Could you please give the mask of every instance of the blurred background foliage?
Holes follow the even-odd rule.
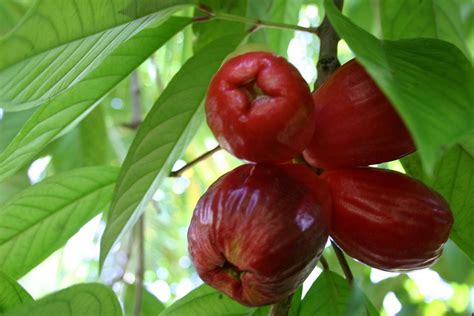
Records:
[[[0,185],[0,203],[29,185],[59,172],[83,166],[107,164],[120,165],[135,134],[136,123],[144,117],[172,77],[192,54],[213,39],[231,29],[250,27],[236,22],[213,21],[208,23],[194,24],[178,34],[138,68],[135,73],[118,85],[85,120],[51,144],[31,165]],[[242,163],[222,150],[175,178],[167,178],[156,193],[145,214],[146,223],[145,236],[145,284],[147,291],[143,298],[143,315],[153,315],[202,283],[192,267],[187,251],[186,232],[194,206],[207,187],[221,175]],[[474,291],[474,264],[450,241],[446,246],[442,257],[432,268],[405,274],[388,273],[376,270],[349,259],[357,283],[383,315],[465,315],[473,311]],[[89,223],[61,249],[57,251],[40,265],[21,279],[20,282],[35,298],[76,283],[96,280],[98,276],[99,237],[105,224],[99,216]],[[206,4],[215,9],[259,19],[317,27],[325,14],[321,0],[297,0],[293,1],[267,0],[230,1],[206,0]],[[286,30],[261,29],[249,38],[249,43],[260,43],[279,54],[287,57],[301,72],[311,86],[316,79],[315,62],[318,57],[319,39],[311,34]],[[117,292],[125,306],[126,314],[132,314],[134,297],[134,273],[136,269],[136,231],[131,231],[113,251],[106,263],[100,278]],[[381,16],[397,21],[397,13],[388,10],[391,5],[396,6],[397,0],[347,0],[344,5],[344,14],[366,30],[379,37],[384,37]],[[4,35],[15,26],[34,2],[29,0],[0,0],[0,35]],[[182,159],[176,162],[175,169],[218,145],[204,122]],[[470,0],[450,0],[462,19],[464,39],[472,58],[474,48],[474,10]],[[33,111],[4,113],[0,110],[0,152]],[[328,247],[324,253],[332,270],[342,274],[332,249]],[[342,40],[339,45],[339,56],[342,63],[352,58],[352,54]],[[322,270],[317,267],[303,286],[304,294]],[[401,164],[396,161],[380,166],[404,172]],[[133,95],[139,98],[140,109],[133,108]],[[179,14],[190,16],[202,14],[189,10]],[[425,1],[426,5],[433,5],[432,1]]]

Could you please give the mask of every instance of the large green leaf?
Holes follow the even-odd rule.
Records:
[[[2,0],[0,3],[0,37],[12,29],[19,21],[21,17],[25,14],[26,9],[23,5],[15,1],[11,0]]]
[[[115,241],[136,222],[163,179],[167,177],[174,163],[181,155],[202,121],[203,108],[201,103],[206,93],[209,82],[226,56],[234,50],[245,37],[242,33],[227,35],[212,42],[203,48],[184,64],[163,92],[141,125],[126,157],[118,180],[105,231],[102,237],[100,261],[101,266]]]
[[[422,170],[420,161],[416,154],[402,159],[402,163],[407,173],[408,174],[421,180],[425,183],[444,196],[449,203],[454,215],[454,225],[450,237],[467,255],[474,262],[474,160],[474,156],[460,146],[454,146],[439,162],[436,166],[432,177],[430,177]]]
[[[32,303],[19,306],[1,315],[4,316],[50,316],[54,315],[67,316],[122,316],[121,308],[117,298],[111,289],[101,284],[92,284],[79,284],[49,295]]]
[[[72,88],[52,101],[44,104],[33,114],[10,144],[0,155],[0,181],[12,174],[30,161],[50,142],[67,129],[83,118],[98,105],[103,97],[107,93],[145,60],[158,48],[190,22],[188,18],[170,18],[167,22],[157,27],[144,30],[120,46],[110,55],[106,58],[102,64]]]
[[[71,171],[54,176],[26,189],[13,197],[7,203],[0,207],[0,269],[16,278],[20,277],[30,270],[60,247],[86,223],[104,209],[111,199],[116,178],[118,174],[118,168],[112,167],[91,167]]]
[[[474,78],[472,65],[461,52],[453,45],[437,39],[417,39],[393,41],[380,41],[354,24],[340,13],[331,1],[325,0],[325,7],[330,20],[339,34],[347,43],[357,57],[394,105],[406,123],[417,145],[425,170],[431,173],[437,160],[452,146],[474,129],[474,88]]]
[[[461,5],[457,0],[446,1],[430,0],[417,1],[407,0],[399,1],[383,1],[380,3],[381,15],[381,21],[384,37],[386,39],[394,40],[406,38],[427,37],[441,39],[452,43],[462,50],[466,56],[470,56],[467,41],[466,27],[462,18]]]
[[[167,15],[170,9],[178,5],[195,3],[191,0],[174,0],[160,1],[153,7],[154,11],[141,9],[141,0],[97,0],[93,1],[79,0],[64,0],[59,3],[55,0],[44,0],[38,2],[26,16],[18,27],[6,37],[0,40],[0,107],[10,111],[17,111],[36,106],[75,86],[106,59],[118,46],[157,20]],[[140,8],[133,17],[128,15],[126,10],[130,7]]]
[[[24,304],[33,302],[33,299],[28,292],[23,289],[15,280],[0,270],[0,313],[4,312],[16,306]]]
[[[234,316],[243,315],[241,316],[248,315],[256,308],[247,307],[239,304],[220,292],[206,285],[202,285],[189,293],[184,297],[173,304],[160,314],[160,316],[180,316],[184,315],[203,316],[221,316],[230,315]]]
[[[375,315],[379,314],[361,291],[356,287],[351,287],[346,280],[334,272],[328,271],[323,271],[305,296],[301,304],[300,312],[300,316],[338,316]]]

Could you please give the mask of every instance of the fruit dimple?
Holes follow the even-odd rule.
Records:
[[[251,80],[247,82],[246,82],[238,87],[238,89],[244,93],[247,97],[248,100],[247,109],[249,112],[255,104],[260,100],[268,98],[268,96],[258,85],[255,78]]]
[[[223,271],[232,277],[240,282],[241,281],[241,277],[244,272],[230,262],[226,260],[221,267]]]

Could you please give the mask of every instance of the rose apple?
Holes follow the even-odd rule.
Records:
[[[212,80],[209,87],[206,100],[206,112],[208,125],[223,148],[242,159],[255,162],[283,162],[288,161],[301,153],[311,140],[314,129],[314,108],[309,87],[296,68],[289,63],[283,58],[267,52],[251,52],[230,59],[224,63]]]
[[[330,227],[330,236],[344,251],[354,258],[366,264],[379,269],[390,271],[404,271],[429,267],[441,254],[443,245],[448,239],[453,223],[453,217],[448,204],[440,195],[430,189],[422,183],[398,172],[373,168],[355,168],[325,171],[321,177],[328,182],[331,190],[333,206]]]
[[[391,104],[361,65],[353,59],[341,67],[318,89],[312,94],[315,106],[315,130],[312,141],[304,153],[305,159],[313,166],[325,169],[359,166],[365,166],[397,159],[415,150],[415,146],[405,125]]]
[[[325,183],[304,166],[291,164],[276,166],[268,164],[248,164],[239,167],[218,179],[200,199],[195,209],[188,232],[189,252],[198,273],[205,282],[245,305],[258,306],[274,303],[283,299],[295,291],[309,274],[322,253],[328,237],[327,226],[324,219],[330,210],[330,193]]]

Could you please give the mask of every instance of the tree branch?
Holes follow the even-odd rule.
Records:
[[[169,177],[179,177],[185,171],[189,169],[201,161],[202,161],[206,159],[213,154],[221,149],[221,148],[218,144],[218,146],[203,154],[193,160],[184,166],[179,169],[175,171],[170,172]]]
[[[322,23],[318,29],[318,35],[320,39],[320,43],[319,58],[317,65],[317,69],[318,75],[317,80],[315,84],[315,90],[324,83],[340,65],[337,56],[337,46],[340,39],[339,37],[333,28],[327,16],[327,14]],[[335,6],[341,10],[343,5],[343,0],[334,0]]]
[[[139,85],[139,79],[137,69],[131,74],[131,87],[132,109],[132,115],[130,123],[123,124],[123,126],[134,130],[138,129],[142,121],[141,108],[140,101],[141,93]]]
[[[136,226],[138,238],[138,263],[136,272],[135,277],[135,297],[134,312],[134,316],[141,316],[142,303],[144,275],[144,264],[145,260],[144,247],[144,234],[145,220],[144,218],[145,214],[142,214],[140,217]]]

